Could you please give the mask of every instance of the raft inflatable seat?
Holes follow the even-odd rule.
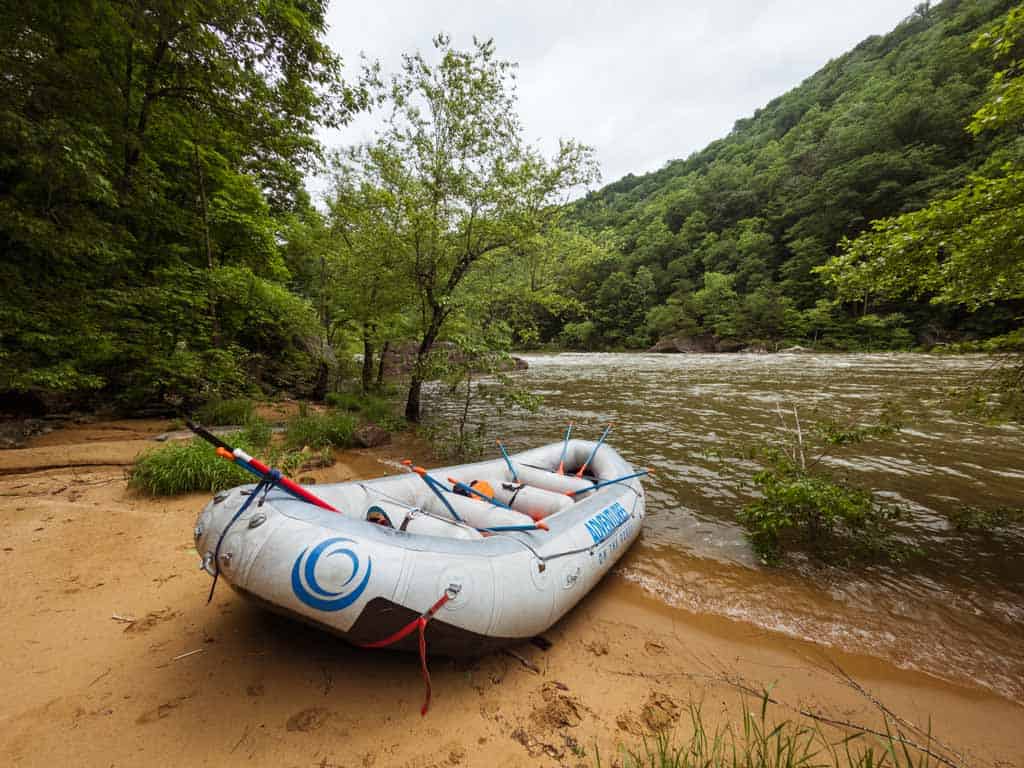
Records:
[[[495,488],[495,498],[518,512],[524,513],[535,520],[543,519],[555,514],[573,504],[573,500],[563,493],[558,493],[540,488],[533,487],[524,483],[518,483],[503,481]]]
[[[468,525],[460,524],[452,520],[447,510],[440,515],[421,509],[379,499],[367,510],[367,519],[371,520],[374,513],[381,515],[388,521],[388,526],[412,534],[467,540],[484,538],[482,534]]]
[[[537,489],[563,494],[575,492],[593,487],[594,483],[590,479],[579,478],[571,474],[560,474],[556,472],[542,469],[535,465],[528,465],[520,463],[515,463],[516,473],[520,482]]]
[[[475,529],[484,529],[511,526],[533,526],[535,521],[523,513],[493,505],[481,500],[473,499],[453,493],[445,493],[445,500],[457,514],[460,520]],[[424,499],[423,509],[437,516],[451,518],[451,513],[445,503],[435,496]]]

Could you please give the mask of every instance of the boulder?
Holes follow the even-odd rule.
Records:
[[[376,424],[368,423],[359,427],[354,431],[352,439],[355,445],[361,448],[371,448],[387,444],[391,441],[391,434]]]
[[[657,353],[706,353],[720,351],[714,337],[710,335],[702,336],[679,336],[661,339],[646,351]]]
[[[781,353],[800,354],[805,354],[814,352],[810,349],[799,345],[796,345],[780,350]]]

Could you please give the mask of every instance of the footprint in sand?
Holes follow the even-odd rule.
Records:
[[[321,727],[330,715],[330,711],[323,708],[308,708],[293,715],[289,718],[286,724],[286,729],[290,732],[310,732],[316,730]]]
[[[193,696],[195,694],[188,694],[160,704],[154,709],[146,711],[136,719],[136,724],[148,724],[167,717],[171,712]]]
[[[159,624],[173,619],[178,613],[170,608],[166,608],[161,610],[149,612],[145,617],[131,622],[125,627],[124,632],[128,634],[138,634],[147,632]]]

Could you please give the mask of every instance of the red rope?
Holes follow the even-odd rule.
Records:
[[[367,643],[359,643],[360,647],[369,648],[382,648],[398,642],[408,636],[414,630],[418,629],[419,635],[419,650],[422,674],[425,686],[425,699],[421,711],[421,717],[427,713],[432,696],[431,681],[427,661],[425,631],[428,622],[435,614],[442,607],[452,598],[447,590],[427,611],[392,634],[380,640]]]

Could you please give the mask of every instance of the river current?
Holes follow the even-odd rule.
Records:
[[[1024,704],[1024,538],[1018,531],[967,534],[952,526],[948,515],[962,505],[989,507],[1024,504],[1024,428],[977,423],[959,412],[949,391],[989,376],[994,360],[983,356],[942,357],[912,354],[673,355],[597,354],[526,355],[530,369],[514,374],[518,384],[545,398],[542,409],[533,415],[517,409],[491,419],[490,428],[515,451],[561,439],[568,421],[575,422],[574,436],[595,440],[606,423],[615,423],[608,442],[636,465],[654,467],[657,477],[647,481],[648,513],[642,538],[617,568],[621,575],[665,602],[695,612],[716,614],[780,633],[848,651],[876,656],[941,678],[986,688]],[[757,467],[741,458],[744,449],[792,436],[795,407],[804,428],[816,419],[856,420],[876,415],[887,399],[902,407],[904,428],[894,437],[844,448],[826,462],[831,470],[907,509],[909,528],[925,553],[901,565],[879,563],[855,568],[802,559],[777,569],[757,563],[735,515],[754,495],[750,479]],[[455,404],[434,388],[432,406],[454,415]]]

